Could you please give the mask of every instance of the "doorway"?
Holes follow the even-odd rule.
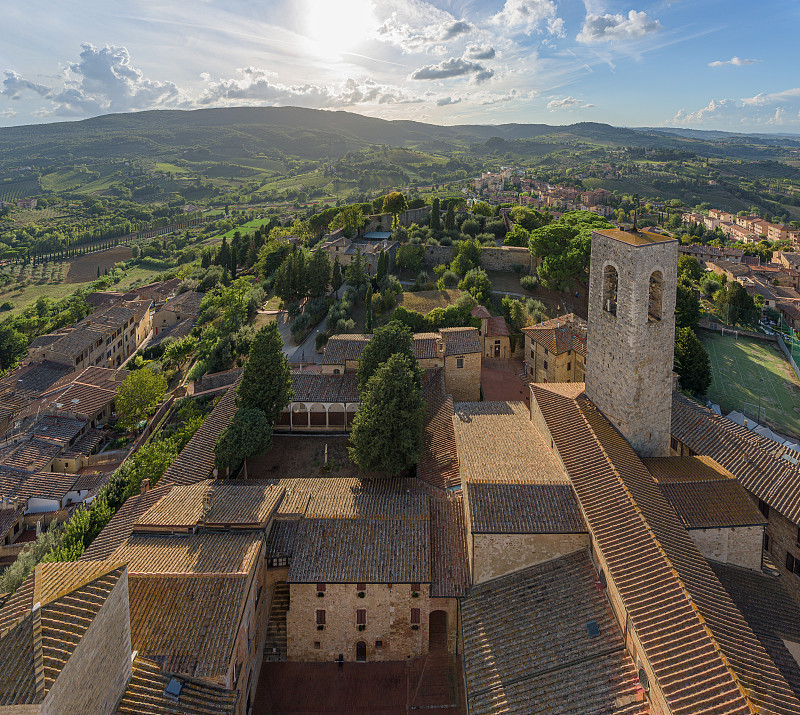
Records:
[[[447,615],[446,611],[441,610],[431,611],[429,618],[429,651],[438,651],[447,650]]]
[[[366,644],[363,640],[356,643],[356,662],[366,662]]]

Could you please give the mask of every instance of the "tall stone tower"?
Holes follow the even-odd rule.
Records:
[[[585,393],[630,443],[640,456],[669,456],[677,271],[678,241],[651,232],[611,229],[592,232]]]

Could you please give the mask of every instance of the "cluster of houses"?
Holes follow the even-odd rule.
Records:
[[[613,229],[593,234],[588,322],[569,316],[532,327],[524,333],[530,403],[480,401],[480,360],[497,346],[486,316],[478,312],[482,327],[416,335],[413,348],[424,371],[423,453],[413,473],[395,478],[315,471],[297,461],[312,443],[307,435],[275,437],[295,456],[290,474],[282,471],[279,453],[248,459],[239,474],[226,478],[214,471],[213,444],[235,413],[235,387],[230,388],[158,484],[130,498],[76,563],[40,564],[21,588],[0,603],[0,712],[204,713],[245,715],[255,707],[260,681],[275,684],[280,665],[314,664],[296,693],[279,680],[282,697],[304,704],[307,690],[338,679],[335,662],[403,663],[405,709],[438,709],[443,712],[683,714],[800,712],[800,511],[800,455],[766,441],[674,391],[672,368],[678,242],[656,233]],[[295,399],[288,409],[288,429],[322,433],[327,446],[332,426],[344,433],[357,360],[370,336],[336,336],[319,371],[293,375]],[[380,702],[389,679],[377,680],[372,702]]]
[[[743,243],[757,243],[763,240],[772,242],[781,241],[791,241],[796,248],[800,243],[800,230],[788,224],[777,224],[769,222],[756,215],[738,216],[720,209],[710,209],[707,215],[696,212],[690,212],[682,214],[682,221],[684,225],[703,225],[708,231],[715,231],[718,227],[728,240]]]
[[[7,207],[15,206],[19,208],[30,209],[36,208],[38,204],[38,199],[34,198],[28,198],[24,199],[18,199],[14,201],[4,201],[0,200],[0,209]]]

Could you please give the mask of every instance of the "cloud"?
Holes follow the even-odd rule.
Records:
[[[18,113],[14,110],[12,109],[8,109],[1,112],[0,113],[0,118],[12,118],[16,117]]]
[[[440,98],[436,101],[436,105],[439,107],[453,105],[457,104],[462,102],[462,98],[454,98],[450,96]]]
[[[661,29],[661,24],[656,20],[650,19],[645,12],[630,10],[627,17],[621,14],[587,14],[581,31],[576,38],[578,42],[587,43],[594,43],[614,41],[638,39]]]
[[[52,113],[56,115],[79,116],[109,112],[125,112],[143,109],[176,106],[179,100],[179,89],[173,82],[159,82],[148,78],[138,69],[132,65],[128,50],[122,46],[108,46],[99,49],[89,43],[83,43],[79,61],[68,65],[66,72],[67,79],[61,90],[52,92],[46,96],[56,105]]]
[[[573,109],[582,109],[595,106],[582,100],[571,96],[569,96],[562,98],[555,98],[547,103],[547,108],[551,110],[564,109],[572,110]]]
[[[20,99],[23,93],[28,92],[32,92],[44,97],[51,90],[47,87],[22,78],[22,76],[13,70],[4,70],[5,78],[1,84],[0,95],[8,97],[9,99],[16,100]]]
[[[495,58],[496,52],[494,48],[490,46],[480,46],[474,45],[467,48],[465,55],[465,57],[475,60],[489,60]]]
[[[423,66],[411,73],[410,79],[417,80],[440,80],[471,75],[472,80],[479,83],[487,80],[494,76],[494,70],[489,69],[482,65],[462,58],[452,57],[437,64]]]
[[[793,88],[775,93],[761,93],[751,97],[736,99],[731,98],[711,99],[707,105],[695,111],[679,110],[672,119],[672,123],[686,125],[698,125],[729,126],[736,129],[742,126],[777,125],[787,125],[796,126],[800,125],[800,88]]]
[[[557,9],[555,3],[551,0],[506,0],[502,10],[491,18],[492,23],[505,28],[510,31],[522,31],[529,35],[534,31],[542,31],[543,25],[550,34],[564,36],[564,23],[562,19],[557,17]]]
[[[407,53],[443,54],[448,51],[446,43],[476,33],[476,27],[466,20],[456,18],[452,14],[420,0],[412,0],[401,4],[393,3],[382,8],[380,1],[378,10],[383,9],[391,14],[378,29],[378,39],[395,44]]]
[[[463,21],[458,21],[451,24],[450,26],[445,28],[439,39],[442,41],[446,41],[454,38],[471,31],[473,27],[470,23]]]
[[[729,60],[723,61],[719,60],[710,62],[708,66],[711,67],[719,67],[728,65],[735,66],[742,66],[756,64],[759,60],[749,59],[745,59],[734,56]]]
[[[745,105],[761,106],[795,102],[800,103],[800,88],[795,88],[772,94],[762,93],[749,98],[743,98],[742,101]]]

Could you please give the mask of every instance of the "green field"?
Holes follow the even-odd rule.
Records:
[[[788,436],[800,437],[800,384],[792,369],[777,344],[743,337],[738,338],[703,332],[701,336],[710,356],[713,378],[707,397],[713,402],[719,403],[724,414],[734,410],[743,412],[755,420],[761,409],[760,422]]]

